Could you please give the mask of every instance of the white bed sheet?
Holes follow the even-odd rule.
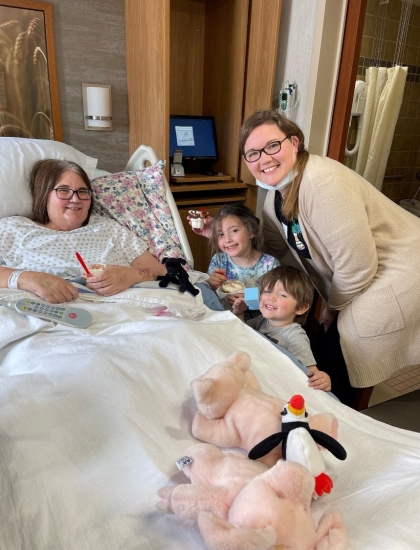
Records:
[[[328,470],[335,483],[333,492],[312,504],[315,520],[332,504],[342,513],[354,549],[420,549],[419,519],[420,499],[420,435],[387,426],[345,407],[324,393],[308,389],[306,376],[285,356],[267,341],[228,312],[210,312],[200,321],[150,316],[147,311],[128,304],[79,302],[92,313],[95,322],[87,329],[76,329],[20,315],[0,306],[0,548],[6,550],[97,550],[200,549],[204,546],[195,524],[163,513],[155,509],[158,489],[170,483],[185,483],[186,479],[174,464],[194,440],[190,430],[195,404],[190,391],[190,381],[237,350],[245,350],[251,357],[253,370],[265,391],[287,400],[293,393],[303,393],[310,413],[331,411],[340,419],[339,439],[348,452],[348,459],[342,463],[327,453]]]

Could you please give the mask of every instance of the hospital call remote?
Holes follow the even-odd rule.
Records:
[[[15,309],[20,313],[35,316],[47,320],[66,325],[79,328],[87,328],[92,322],[92,317],[91,313],[83,309],[79,308],[65,306],[61,304],[52,304],[31,299],[19,299],[15,305]]]

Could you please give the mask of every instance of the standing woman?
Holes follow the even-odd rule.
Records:
[[[291,250],[298,264],[307,272],[326,304],[322,317],[330,348],[318,353],[319,368],[328,372],[332,380],[332,390],[344,403],[351,404],[353,397],[352,388],[370,387],[390,377],[396,370],[409,365],[420,364],[420,220],[394,203],[358,174],[336,161],[310,154],[304,149],[304,135],[297,125],[272,109],[256,112],[243,123],[239,145],[248,168],[260,186],[268,190],[263,211],[264,250],[281,261],[287,251]],[[351,386],[347,383],[346,365]],[[341,357],[340,343],[345,362]]]

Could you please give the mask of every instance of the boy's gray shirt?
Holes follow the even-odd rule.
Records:
[[[275,328],[270,326],[267,320],[261,315],[253,319],[248,320],[246,324],[277,343],[291,353],[304,366],[317,365],[311,350],[309,339],[304,329],[297,323],[293,323],[284,327]]]

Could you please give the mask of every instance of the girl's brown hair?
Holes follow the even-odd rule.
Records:
[[[218,241],[219,237],[218,235],[221,229],[221,225],[224,219],[230,216],[237,217],[245,227],[250,235],[254,235],[251,239],[252,248],[255,250],[261,250],[263,243],[262,227],[259,220],[252,211],[252,210],[240,202],[233,202],[225,205],[221,207],[214,218],[212,226],[212,233],[209,242],[211,254],[212,256],[220,251]]]
[[[294,170],[295,177],[288,187],[286,196],[282,199],[282,212],[286,219],[291,220],[298,217],[299,211],[298,199],[300,186],[304,170],[309,157],[309,154],[304,145],[304,135],[300,128],[295,123],[284,116],[275,109],[258,110],[246,120],[244,122],[241,128],[240,137],[240,146],[242,155],[244,155],[246,142],[249,136],[254,129],[262,125],[270,124],[275,125],[290,139],[295,136],[298,140],[298,148]]]
[[[93,190],[89,178],[84,170],[77,164],[71,161],[55,159],[44,159],[36,162],[33,166],[31,171],[29,184],[33,202],[31,219],[36,222],[44,225],[50,222],[47,209],[48,199],[51,192],[55,187],[62,174],[67,171],[71,171],[80,176],[83,181],[89,190]],[[93,195],[86,219],[82,225],[87,225],[94,207]]]
[[[312,282],[308,275],[304,272],[296,268],[289,266],[279,266],[268,272],[259,279],[258,284],[261,293],[264,290],[272,291],[277,282],[281,282],[285,291],[293,297],[297,301],[296,310],[308,305],[308,309],[305,313],[296,316],[295,321],[302,325],[305,323],[311,306],[313,301],[314,289]]]

